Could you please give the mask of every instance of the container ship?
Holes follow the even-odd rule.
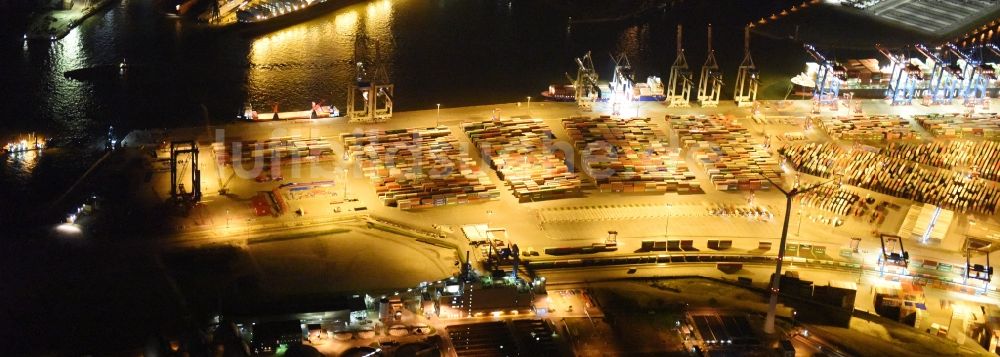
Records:
[[[851,92],[855,98],[868,98],[873,99],[884,98],[889,87],[889,82],[893,79],[893,69],[901,71],[907,79],[899,82],[909,82],[915,91],[920,92],[929,88],[935,65],[934,61],[917,58],[909,58],[905,60],[901,70],[894,68],[893,63],[885,63],[873,58],[839,60],[833,67],[832,73],[840,77],[840,93]],[[791,90],[788,95],[807,97],[812,95],[815,89],[820,71],[820,65],[815,62],[807,62],[804,71],[791,78]],[[996,73],[1000,73],[1000,64],[990,62],[979,64],[978,74],[983,76],[985,89],[991,93],[995,93],[1000,85]],[[965,72],[960,68],[965,68],[966,62],[959,59],[956,64],[947,64],[945,70],[953,72]]]
[[[238,118],[250,121],[290,120],[307,119],[314,119],[339,117],[341,113],[337,107],[313,102],[310,110],[301,111],[279,112],[277,106],[275,105],[272,112],[268,113],[258,113],[248,102],[244,107]]]
[[[239,29],[251,32],[266,32],[307,20],[333,10],[350,5],[363,2],[365,0],[266,0],[258,2],[249,2],[238,10],[236,12],[237,23],[234,25]]]
[[[664,92],[664,87],[660,77],[654,76],[649,76],[645,83],[637,83],[633,88],[633,99],[640,101],[664,101],[666,98]]]
[[[549,86],[548,91],[541,92],[542,97],[549,101],[566,102],[570,102],[575,101],[575,97],[576,89],[574,85],[563,85],[553,84]]]
[[[664,89],[661,78],[654,76],[649,76],[645,83],[637,83],[631,87],[631,97],[633,101],[665,101]],[[566,85],[552,84],[547,91],[540,92],[546,100],[561,102],[571,102],[575,100],[576,87],[572,84]],[[597,101],[610,97],[611,89],[610,85],[600,86],[602,92]]]

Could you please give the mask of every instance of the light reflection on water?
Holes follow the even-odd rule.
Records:
[[[258,38],[252,42],[249,57],[248,86],[251,104],[256,108],[271,109],[272,104],[280,102],[292,107],[281,107],[280,110],[300,110],[308,107],[310,102],[322,100],[329,104],[340,105],[346,95],[346,86],[353,74],[354,42],[359,34],[367,35],[371,40],[368,57],[373,58],[376,53],[376,40],[382,61],[391,63],[395,54],[395,44],[392,33],[392,28],[395,9],[401,1],[380,0],[374,2],[358,4],[338,11],[332,21],[312,21],[287,28]],[[385,66],[392,79],[391,64]]]
[[[33,172],[42,156],[43,156],[43,150],[35,150],[8,154],[3,157],[2,174],[6,176],[18,177],[20,182],[32,176]]]

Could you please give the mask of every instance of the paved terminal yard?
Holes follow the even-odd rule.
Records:
[[[876,151],[890,143],[944,143],[912,116],[966,111],[965,106],[891,107],[881,101],[862,101],[864,115],[901,114],[904,121],[890,124],[843,120],[836,131],[832,118],[850,116],[845,107],[836,113],[824,108],[818,117],[808,118],[813,106],[808,101],[764,102],[760,116],[750,118],[750,109],[723,103],[719,108],[669,108],[657,103],[643,103],[629,110],[648,121],[639,142],[662,140],[666,148],[647,157],[640,151],[628,158],[671,167],[668,179],[649,172],[645,186],[605,186],[596,175],[621,176],[623,172],[583,170],[587,158],[605,155],[597,146],[577,143],[565,129],[563,118],[600,115],[608,110],[598,105],[594,113],[581,113],[573,103],[506,104],[447,109],[397,113],[389,123],[351,124],[344,118],[271,122],[243,122],[213,127],[172,130],[162,136],[152,132],[134,133],[125,141],[130,146],[153,140],[196,140],[199,144],[203,200],[185,217],[173,219],[174,243],[182,245],[246,244],[255,257],[257,268],[273,278],[295,275],[294,284],[274,287],[310,290],[307,286],[337,284],[331,275],[387,276],[374,284],[344,285],[345,290],[385,291],[453,275],[468,249],[479,260],[485,258],[480,249],[471,249],[460,227],[477,223],[504,230],[507,242],[540,254],[523,257],[526,263],[619,256],[704,254],[774,256],[784,213],[784,197],[762,179],[746,180],[746,167],[729,164],[747,158],[742,147],[760,150],[768,155],[751,159],[778,162],[783,187],[827,181],[823,178],[792,171],[795,160],[783,161],[777,150],[805,143],[830,143],[845,150]],[[846,180],[841,185],[794,203],[789,233],[791,263],[819,260],[865,265],[864,277],[886,269],[889,278],[912,272],[879,267],[880,239],[876,233],[899,234],[902,227],[919,220],[910,209],[917,202],[870,190]],[[936,263],[962,268],[967,235],[989,242],[996,238],[996,214],[954,208],[951,224],[936,228],[934,239],[921,239],[902,234],[912,265]],[[532,142],[517,137],[525,151],[493,141],[490,152],[470,139],[469,124],[491,122],[496,115],[502,121],[519,117]],[[692,138],[666,121],[669,116],[711,115],[736,135]],[[605,243],[610,231],[616,231],[617,250],[590,254],[549,255],[546,248],[588,246]],[[155,198],[169,197],[169,170],[159,170],[149,182]],[[941,286],[949,301],[982,300]],[[283,159],[259,162],[252,149],[263,149]],[[928,272],[962,283],[961,274],[938,271]],[[983,182],[989,170],[957,165],[954,172],[982,171]],[[243,160],[234,159],[233,143],[245,144]],[[981,291],[982,284],[970,279],[964,292]],[[566,170],[554,165],[550,156],[565,158]],[[579,190],[567,189],[567,179],[579,179]],[[461,197],[453,192],[476,192],[476,200]],[[666,249],[648,249],[659,241],[670,241]],[[840,275],[829,280],[855,280],[860,275]],[[385,226],[365,224],[373,219],[392,223]],[[685,186],[672,184],[672,177],[691,182]],[[186,180],[191,168],[181,165],[181,177]],[[521,186],[525,176],[540,187]],[[301,267],[288,268],[286,262],[301,261]],[[465,181],[453,186],[456,172]],[[383,140],[378,144],[346,140]],[[297,149],[302,157],[282,152]],[[725,140],[739,140],[745,144],[731,145]],[[457,189],[445,192],[438,184]],[[420,186],[421,178],[434,184]]]
[[[359,212],[373,214],[427,229],[477,224],[506,229],[513,244],[537,249],[602,242],[610,229],[618,232],[618,253],[632,252],[641,247],[641,240],[690,237],[702,249],[710,237],[732,237],[734,250],[745,251],[757,248],[760,241],[775,241],[779,237],[784,199],[776,190],[720,190],[691,154],[683,157],[703,193],[681,192],[608,192],[586,182],[590,180],[578,168],[573,171],[584,180],[582,194],[522,203],[489,166],[461,128],[461,124],[489,120],[497,112],[500,118],[531,116],[542,120],[554,136],[552,145],[573,147],[560,123],[561,118],[602,113],[580,113],[572,103],[532,103],[530,111],[524,103],[449,109],[442,109],[439,120],[434,110],[400,113],[387,123],[359,125],[349,124],[342,118],[280,122],[238,123],[210,129],[195,128],[170,131],[169,140],[196,138],[200,144],[203,203],[190,218],[176,222],[181,230],[211,229],[219,239],[254,233],[254,228],[278,222],[288,224],[308,220],[334,218]],[[386,206],[379,198],[373,178],[360,163],[359,154],[346,155],[339,134],[410,128],[433,127],[436,122],[449,130],[453,145],[464,151],[501,194],[489,199],[465,202],[434,202],[427,208],[405,210]],[[770,143],[769,150],[777,162],[776,148],[796,142],[795,135],[805,135],[805,141],[830,142],[828,134],[804,118],[811,108],[808,101],[791,101],[786,104],[772,103],[763,105],[764,120],[749,120],[749,109],[726,105],[716,108],[688,108],[668,109],[657,103],[642,103],[638,108],[639,116],[651,118],[649,125],[666,134],[672,146],[679,147],[677,133],[667,131],[666,115],[721,114],[744,128],[755,144]],[[879,241],[872,236],[872,231],[896,233],[913,201],[897,198],[845,184],[844,189],[856,195],[895,205],[873,224],[867,217],[853,217],[806,205],[794,205],[790,240],[826,244],[830,252],[851,245],[850,237],[861,237],[861,249],[875,250]],[[221,153],[213,149],[212,142],[258,141],[292,136],[307,140],[321,138],[330,144],[317,157],[297,161],[283,160],[281,166],[260,164],[255,168],[252,159],[239,164],[219,165]],[[989,236],[996,222],[996,214],[979,214],[971,221],[959,211],[946,238],[934,245],[910,244],[911,256],[951,260],[964,243],[960,233]],[[893,112],[908,114],[963,111],[963,107],[890,107],[879,101],[867,101],[862,105],[866,113]],[[247,202],[259,197],[273,197],[284,211],[278,217],[259,215],[248,207]],[[157,174],[152,186],[158,197],[169,197],[169,174]],[[804,174],[793,174],[788,165],[784,165],[786,188],[792,181],[819,182],[817,178]],[[912,123],[921,140],[932,140],[931,136]],[[846,108],[837,114],[825,110],[820,116],[847,115]],[[738,209],[756,207],[757,215]],[[838,145],[849,146],[855,142],[837,141]],[[874,147],[879,142],[859,142]]]

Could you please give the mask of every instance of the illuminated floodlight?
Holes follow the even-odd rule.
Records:
[[[56,229],[59,232],[68,235],[79,235],[83,233],[79,226],[73,223],[64,223],[57,226]]]

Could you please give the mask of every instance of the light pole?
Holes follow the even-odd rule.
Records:
[[[531,100],[531,96],[527,96],[527,111],[529,115],[531,114],[530,109]]]
[[[666,208],[667,213],[666,217],[665,234],[665,238],[669,239],[669,223],[671,215],[671,212],[670,212],[672,205],[668,203],[666,206],[667,210]]]
[[[800,235],[802,223],[801,201],[799,205],[799,210],[797,210],[796,214],[798,217],[798,225],[796,233],[796,236],[800,236]]]
[[[437,105],[436,103],[437,109],[436,123],[435,127],[439,126],[440,115],[440,111],[441,105],[439,102]]]
[[[343,172],[343,180],[344,188],[343,201],[347,202],[348,186],[348,169],[344,167]]]
[[[786,190],[763,174],[759,174],[767,180],[786,197],[786,204],[780,241],[778,249],[778,255],[771,286],[768,312],[766,316],[764,331],[768,334],[773,334],[775,331],[774,327],[778,297],[780,286],[782,266],[785,251],[793,199],[800,194],[809,192],[825,185],[831,182],[839,181],[839,176],[825,182],[803,189],[797,184],[790,190]]]

